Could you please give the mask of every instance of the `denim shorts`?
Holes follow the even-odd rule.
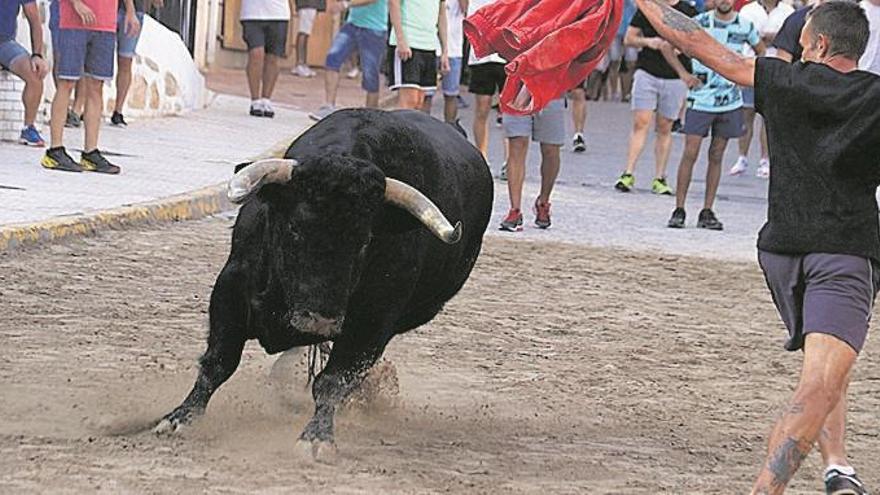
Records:
[[[362,88],[369,93],[378,92],[380,87],[380,71],[383,61],[386,32],[357,26],[349,22],[344,24],[334,39],[326,57],[325,65],[328,70],[339,71],[343,64],[350,56],[354,49],[358,50],[362,73]]]
[[[29,54],[29,52],[21,45],[14,40],[9,40],[4,42],[0,42],[0,67],[7,69],[11,69],[12,64],[20,58]]]
[[[135,51],[137,46],[141,30],[134,36],[128,36],[125,32],[125,11],[119,9],[117,19],[117,55],[124,58],[133,58],[136,53]],[[136,16],[141,25],[141,29],[143,28],[144,12],[136,12]]]
[[[57,54],[58,62],[57,74],[59,79],[70,80],[78,80],[84,75],[95,79],[108,81],[113,79],[114,71],[116,40],[117,36],[115,32],[96,31],[77,29],[58,29],[58,41],[56,45],[59,50]]]
[[[533,141],[544,144],[563,145],[566,139],[565,130],[565,115],[562,98],[550,102],[542,111],[532,115],[520,116],[502,114],[502,121],[506,138],[525,137],[531,137]]]
[[[462,66],[462,57],[456,57],[454,58],[449,58],[450,69],[449,73],[441,76],[441,87],[442,91],[445,96],[458,96],[460,93],[460,85]]]

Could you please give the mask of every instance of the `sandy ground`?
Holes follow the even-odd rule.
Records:
[[[400,392],[397,402],[343,410],[338,421],[339,461],[331,466],[297,458],[292,445],[311,413],[312,401],[304,386],[304,366],[296,366],[287,381],[269,379],[273,361],[256,344],[249,345],[238,373],[219,391],[202,421],[175,438],[158,438],[143,430],[179,403],[192,384],[196,358],[203,350],[210,287],[227,254],[230,220],[215,219],[116,233],[0,256],[0,492],[5,493],[599,493],[745,493],[762,457],[766,432],[794,383],[800,356],[781,351],[783,333],[756,266],[592,248],[573,244],[533,243],[490,237],[469,284],[432,324],[393,340],[386,355],[398,369]],[[866,483],[880,487],[879,350],[875,339],[866,345],[852,387],[850,452]],[[813,453],[797,477],[789,493],[820,493],[820,461]]]

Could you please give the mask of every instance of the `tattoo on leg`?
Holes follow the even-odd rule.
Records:
[[[794,475],[803,460],[809,452],[811,444],[789,437],[778,447],[769,460],[767,467],[774,477],[773,485],[777,487],[786,485]]]

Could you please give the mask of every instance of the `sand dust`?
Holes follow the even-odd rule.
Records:
[[[313,407],[303,366],[293,360],[272,372],[275,361],[250,343],[237,373],[216,395],[202,421],[173,438],[159,438],[143,431],[180,402],[193,382],[196,359],[203,350],[210,288],[227,255],[231,221],[216,219],[107,234],[0,256],[0,493],[645,493],[745,493],[762,458],[766,433],[795,381],[800,355],[782,352],[783,332],[756,266],[556,244],[540,244],[490,237],[469,283],[432,324],[393,340],[386,355],[395,368],[400,391],[367,407],[347,407],[337,418],[338,463],[332,466],[303,461],[292,448]],[[879,348],[869,339],[851,386],[849,451],[869,487],[880,488]],[[813,453],[798,474],[789,493],[821,493],[820,461]]]

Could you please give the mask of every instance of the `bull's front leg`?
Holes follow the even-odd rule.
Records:
[[[365,342],[361,339],[351,338],[345,335],[334,343],[327,365],[315,379],[312,389],[315,402],[315,413],[300,436],[297,447],[308,455],[320,461],[332,462],[336,453],[334,437],[334,417],[339,404],[361,385],[368,371],[382,354],[389,339],[382,338],[375,342]]]
[[[212,293],[209,311],[210,319],[210,327],[206,352],[200,358],[199,372],[192,390],[181,404],[159,422],[153,431],[158,434],[174,433],[182,427],[191,423],[194,419],[203,414],[212,395],[234,372],[238,367],[246,340],[245,333],[246,310],[230,289],[229,277],[221,273]]]

